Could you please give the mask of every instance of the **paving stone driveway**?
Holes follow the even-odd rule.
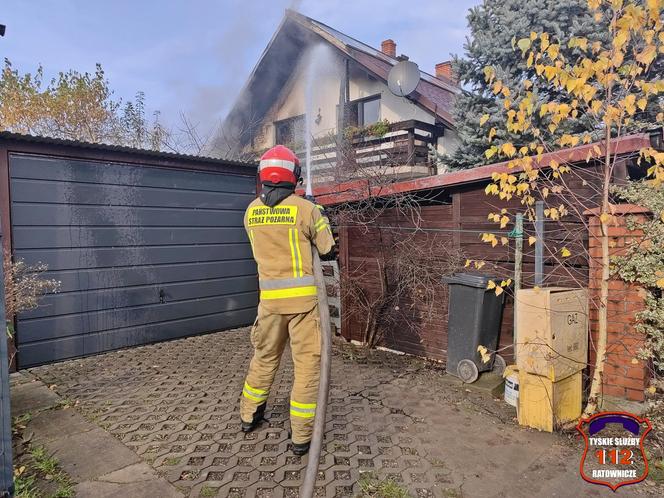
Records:
[[[416,497],[442,496],[555,496],[604,495],[603,491],[583,483],[576,472],[576,453],[565,438],[523,430],[513,425],[511,408],[482,394],[470,392],[444,375],[440,369],[418,360],[377,351],[367,355],[349,346],[336,346],[333,364],[333,376],[324,452],[321,457],[317,496],[352,496],[359,491],[360,474],[370,471],[381,478],[392,478]],[[293,456],[288,449],[288,400],[293,364],[285,354],[268,406],[269,421],[251,434],[240,433],[238,403],[244,374],[251,355],[247,328],[140,347],[33,369],[32,373],[70,400],[90,419],[125,443],[169,481],[189,496],[296,497],[307,459]]]

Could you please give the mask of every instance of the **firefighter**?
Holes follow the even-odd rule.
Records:
[[[244,220],[259,274],[260,299],[258,315],[251,331],[251,342],[255,349],[245,381],[240,404],[241,428],[245,433],[254,430],[263,418],[267,400],[286,343],[290,339],[294,368],[294,380],[290,400],[291,436],[295,455],[305,455],[309,449],[315,413],[320,371],[320,328],[316,286],[314,281],[312,265],[312,243],[322,255],[333,253],[334,241],[329,222],[320,207],[293,193],[300,180],[299,160],[291,150],[281,145],[277,145],[265,153],[260,160],[259,173],[262,189],[260,196],[249,205]]]

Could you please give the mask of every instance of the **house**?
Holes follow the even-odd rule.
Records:
[[[388,176],[404,179],[431,175],[437,173],[431,154],[432,147],[440,153],[453,151],[457,142],[451,109],[460,89],[453,77],[449,60],[435,66],[435,75],[419,70],[419,82],[414,92],[406,98],[390,93],[387,83],[389,70],[406,56],[397,56],[397,44],[391,39],[383,41],[379,51],[320,22],[288,9],[283,19],[226,118],[222,142],[244,152],[250,151],[257,155],[274,144],[283,144],[292,147],[305,162],[306,137],[311,137],[312,145],[311,161],[316,183],[345,180],[351,177],[361,177],[371,172],[383,172]],[[343,163],[348,176],[339,178],[339,168]]]

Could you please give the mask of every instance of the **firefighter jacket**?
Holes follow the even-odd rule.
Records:
[[[261,305],[271,313],[286,314],[304,313],[309,311],[317,304],[317,289],[313,277],[311,244],[314,243],[320,254],[326,254],[333,248],[334,242],[329,221],[312,202],[293,194],[272,208],[263,204],[259,197],[249,205],[245,214],[244,224],[250,240],[254,257],[258,266]]]

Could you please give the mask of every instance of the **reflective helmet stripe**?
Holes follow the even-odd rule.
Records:
[[[259,170],[264,170],[262,169],[274,167],[286,169],[294,173],[295,168],[295,164],[294,162],[282,159],[264,159],[260,161]]]

